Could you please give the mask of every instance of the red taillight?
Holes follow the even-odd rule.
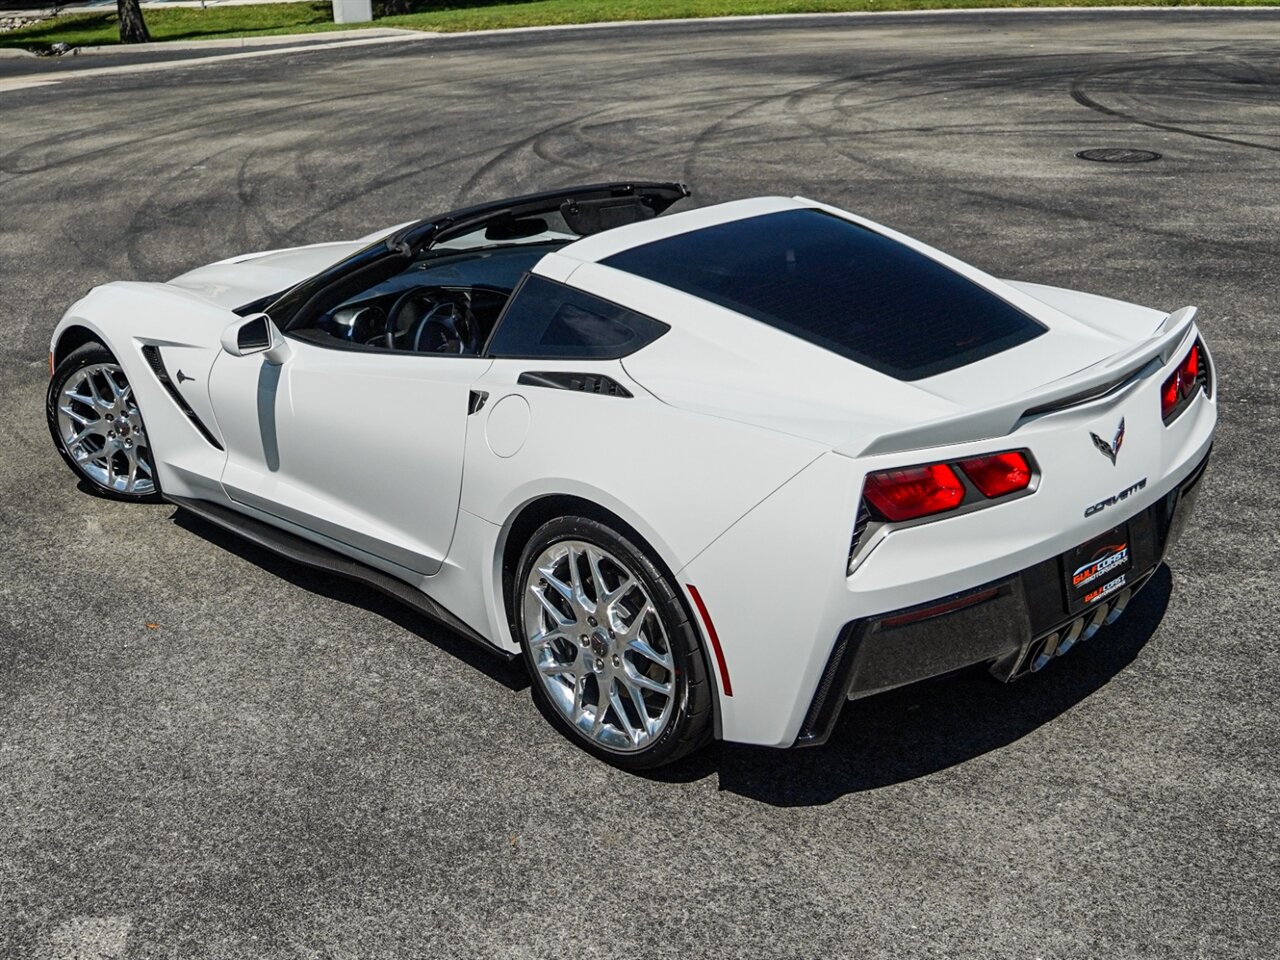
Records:
[[[1191,349],[1178,370],[1178,375],[1181,381],[1181,393],[1183,397],[1189,396],[1196,386],[1199,363],[1199,348],[1197,344]]]
[[[964,487],[952,469],[944,463],[879,472],[868,475],[864,492],[867,500],[890,521],[902,521],[947,511],[956,508],[964,497]]]
[[[1181,371],[1180,369],[1169,376],[1161,389],[1161,416],[1167,420],[1171,415],[1180,397],[1181,379]]]
[[[1200,345],[1197,341],[1183,359],[1176,370],[1168,376],[1161,388],[1161,415],[1166,424],[1170,423],[1187,404],[1190,398],[1201,383],[1200,375],[1203,362]]]
[[[960,461],[959,466],[985,497],[992,498],[1000,497],[1027,488],[1031,480],[1032,470],[1025,457],[1015,450]]]

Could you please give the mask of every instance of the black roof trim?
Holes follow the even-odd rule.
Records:
[[[621,181],[574,186],[465,207],[420,220],[374,243],[272,298],[269,306],[261,307],[262,301],[244,305],[241,311],[251,306],[263,309],[279,327],[286,329],[315,303],[320,295],[357,272],[375,275],[397,258],[406,262],[430,244],[472,231],[488,222],[558,209],[563,202],[637,197],[658,215],[679,200],[691,195],[685,183],[674,181]]]
[[[581,201],[637,197],[659,215],[676,202],[691,195],[691,191],[682,181],[622,181],[568,187],[471,206],[422,220],[399,231],[386,241],[389,247],[400,247],[411,255],[430,243],[442,241],[474,230],[484,223],[557,209],[565,200]]]

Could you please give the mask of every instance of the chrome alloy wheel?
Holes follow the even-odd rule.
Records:
[[[57,417],[59,437],[65,449],[85,473],[103,487],[116,492],[146,496],[156,491],[147,438],[131,387],[122,369],[116,363],[94,363],[75,371],[64,384],[57,401]]]
[[[582,541],[568,540],[551,544],[531,566],[523,591],[525,637],[541,683],[560,713],[585,736],[610,751],[625,753],[641,750],[657,739],[669,723],[676,698],[675,664],[666,632],[646,587],[634,572],[604,549]]]

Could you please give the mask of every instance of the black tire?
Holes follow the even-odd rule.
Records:
[[[636,770],[652,769],[674,762],[706,744],[712,737],[713,698],[700,636],[681,594],[668,576],[661,571],[646,547],[598,520],[578,516],[567,516],[550,520],[536,530],[522,551],[510,599],[516,631],[532,681],[533,695],[540,708],[562,734],[598,758],[622,768]],[[580,541],[598,547],[622,562],[641,582],[663,627],[674,663],[674,703],[665,727],[653,742],[637,750],[623,753],[598,744],[568,720],[543,686],[526,633],[524,591],[535,561],[550,547],[565,540]]]
[[[46,398],[46,414],[50,433],[56,449],[76,476],[95,493],[106,498],[132,503],[157,502],[161,500],[159,483],[155,476],[154,462],[149,455],[149,448],[143,457],[151,470],[154,489],[145,493],[120,490],[106,485],[84,468],[69,451],[59,427],[59,399],[64,387],[71,378],[84,368],[96,364],[113,364],[119,366],[119,362],[111,352],[99,342],[91,341],[74,350],[58,364],[50,380]]]

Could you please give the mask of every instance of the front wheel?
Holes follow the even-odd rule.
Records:
[[[104,346],[93,341],[74,350],[57,366],[49,385],[46,406],[49,428],[57,449],[73,471],[101,495],[125,501],[156,501],[159,493],[148,437],[129,381],[114,355]]]
[[[710,738],[712,695],[698,635],[675,587],[639,545],[599,521],[581,517],[561,517],[542,525],[524,548],[514,586],[518,630],[535,697],[567,736],[594,754],[624,768],[645,769],[669,763],[701,746]]]

